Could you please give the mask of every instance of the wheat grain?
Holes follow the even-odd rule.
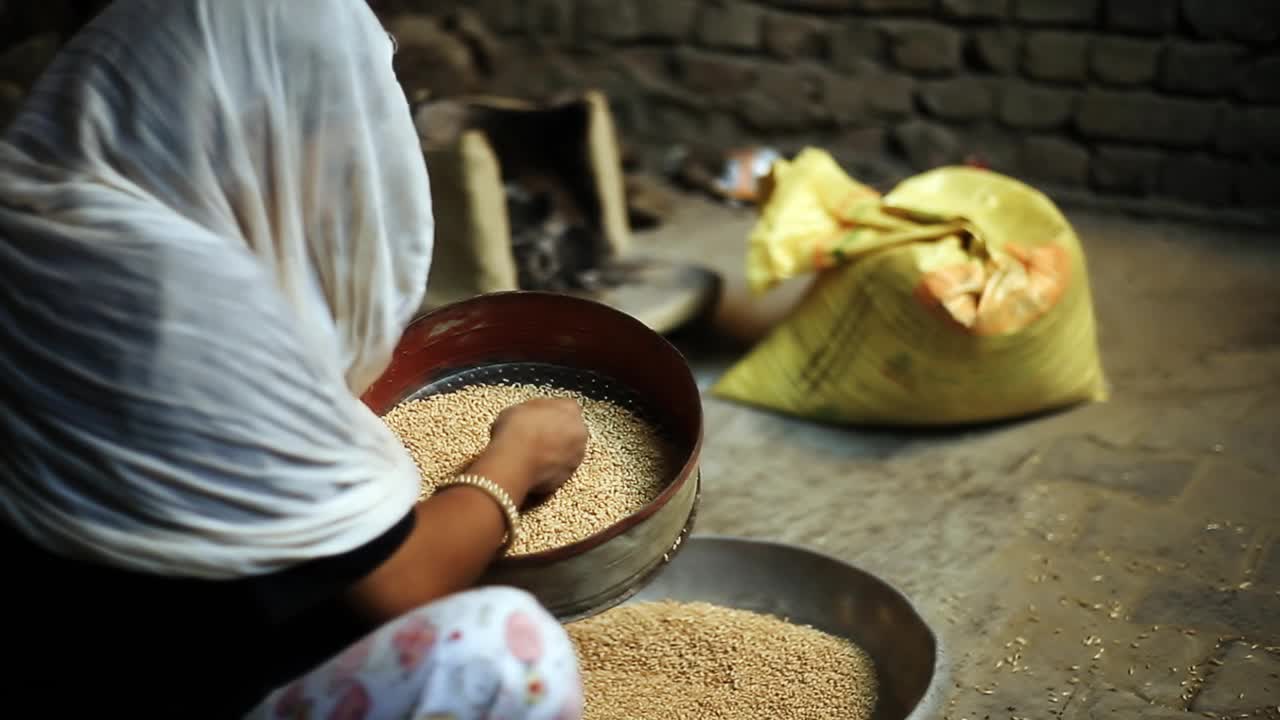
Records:
[[[567,483],[544,501],[521,514],[521,532],[507,554],[513,557],[565,546],[606,529],[646,506],[659,495],[673,473],[672,454],[654,427],[619,405],[558,388],[525,384],[521,385],[476,385],[403,403],[386,414],[383,419],[407,447],[422,477],[423,498],[430,495],[436,484],[463,471],[488,443],[491,424],[504,409],[537,397],[568,397],[579,401],[589,434],[584,462]]]
[[[774,720],[865,720],[871,717],[876,704],[877,684],[873,662],[863,650],[843,639],[767,615],[701,603],[654,602],[623,606],[567,626],[580,660],[586,697],[585,720],[740,720],[748,717]]]

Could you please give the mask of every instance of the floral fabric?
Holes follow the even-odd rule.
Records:
[[[486,588],[454,595],[419,609],[380,628],[316,670],[273,693],[247,717],[251,720],[581,720],[582,692],[576,653],[563,627],[528,594],[511,588]]]

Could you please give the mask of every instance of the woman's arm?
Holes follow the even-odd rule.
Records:
[[[507,530],[505,516],[496,501],[481,489],[454,485],[433,495],[415,508],[415,527],[403,544],[385,562],[353,587],[348,599],[358,613],[376,626],[429,602],[472,586],[498,553]],[[490,443],[466,472],[482,476],[502,487],[517,506],[522,506],[529,495],[551,493],[569,478],[584,458],[587,433],[578,404],[570,400],[538,399],[506,410],[493,425]]]

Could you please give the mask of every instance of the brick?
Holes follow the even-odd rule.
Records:
[[[648,46],[638,46],[619,49],[613,52],[609,63],[600,63],[615,71],[624,81],[648,90],[671,91],[670,79],[672,67],[671,53],[667,49]],[[593,66],[598,63],[592,63],[588,66]]]
[[[749,127],[763,132],[796,131],[810,128],[815,120],[822,116],[820,101],[822,93],[821,82],[813,71],[803,66],[795,65],[769,65],[762,67],[756,89],[742,98],[740,107],[743,119]]]
[[[533,0],[524,9],[524,26],[532,34],[545,37],[570,38],[573,34],[573,13],[572,4],[567,0]]]
[[[762,35],[763,11],[756,7],[745,3],[724,0],[704,5],[697,21],[697,37],[701,43],[714,48],[741,50],[754,50],[760,47]]]
[[[646,0],[645,9],[640,18],[641,33],[642,37],[669,40],[685,40],[692,34],[699,4],[696,0]]]
[[[505,55],[503,65],[510,63],[513,69],[503,71],[512,76],[510,82],[525,92],[524,97],[538,97],[547,93],[560,91],[568,87],[581,87],[588,84],[600,84],[605,91],[611,93],[619,91],[633,92],[635,88],[624,85],[610,66],[601,66],[597,71],[606,78],[609,82],[585,83],[587,73],[594,69],[580,67],[568,56],[560,52],[526,46],[521,55]],[[536,86],[540,83],[543,89],[524,90],[522,86],[526,83]]]
[[[583,84],[614,88],[624,83],[638,80],[637,75],[644,70],[644,64],[638,57],[632,57],[628,55],[596,63],[587,63],[582,66],[581,72]],[[539,48],[535,45],[516,58],[514,74],[519,77],[535,71],[531,66],[538,62]]]
[[[852,0],[853,9],[870,13],[920,12],[932,11],[933,0]]]
[[[1009,11],[1010,0],[940,0],[940,8],[944,17],[967,20],[995,20],[1004,18]]]
[[[993,113],[995,99],[989,82],[970,76],[963,76],[942,80],[923,82],[918,90],[921,103],[928,113],[942,119],[958,121],[970,121],[989,117]]]
[[[527,8],[511,3],[507,0],[479,0],[474,6],[476,11],[491,28],[500,32],[513,32],[521,29],[525,25]]]
[[[889,44],[890,55],[897,66],[908,71],[931,74],[953,73],[962,63],[962,36],[958,31],[939,25],[921,22],[902,21],[883,25]]]
[[[754,86],[758,74],[756,63],[749,60],[702,51],[685,50],[677,53],[674,59],[674,74],[684,87],[694,92],[715,98],[735,95],[746,91]]]
[[[586,38],[612,41],[632,39],[640,33],[639,13],[633,0],[582,0],[579,6],[579,26],[582,36]]]
[[[1028,177],[1058,185],[1075,186],[1085,185],[1088,177],[1089,153],[1084,147],[1065,139],[1054,137],[1031,137],[1023,141],[1019,156],[1019,164]]]
[[[567,88],[577,88],[586,85],[583,81],[584,71],[572,58],[562,53],[554,51],[546,51],[536,53],[534,63],[541,67],[533,72],[543,74],[550,92],[560,92]],[[620,83],[616,82],[609,87],[603,89],[608,93],[616,93],[620,91],[631,93],[637,89],[632,86],[624,86]],[[537,94],[531,97],[538,98]]]
[[[851,0],[775,0],[772,4],[789,9],[801,10],[832,11],[849,10],[852,6]]]
[[[1183,13],[1188,23],[1201,37],[1212,40],[1233,40],[1263,46],[1280,40],[1280,4],[1272,0],[1183,0]]]
[[[912,173],[900,157],[887,150],[883,150],[877,154],[862,154],[854,156],[847,152],[837,158],[843,166],[848,168],[851,175],[867,185],[874,187],[891,187]]]
[[[842,132],[832,141],[831,150],[838,158],[845,157],[868,156],[877,157],[884,152],[887,133],[883,127],[864,127],[850,129]]]
[[[1217,96],[1225,93],[1233,86],[1238,76],[1237,70],[1243,54],[1239,48],[1224,44],[1197,44],[1175,43],[1166,50],[1161,64],[1158,81],[1159,88],[1173,92],[1203,96]]]
[[[1077,92],[1016,82],[1005,85],[999,103],[998,116],[1001,122],[1011,127],[1019,129],[1048,130],[1060,128],[1066,125],[1071,118],[1078,96]]]
[[[1158,185],[1161,170],[1165,156],[1161,151],[1147,149],[1111,146],[1104,146],[1097,149],[1091,164],[1091,179],[1093,184],[1100,189],[1109,193],[1140,196],[1150,194]]]
[[[705,146],[724,148],[739,144],[742,137],[746,134],[738,117],[728,112],[713,112],[704,114],[704,120],[706,127],[704,136],[699,142]]]
[[[764,19],[764,47],[773,55],[779,58],[791,60],[818,57],[823,53],[827,45],[827,24],[814,18],[784,13],[770,13]]]
[[[798,137],[802,137],[802,126],[812,121],[788,112],[760,95],[749,95],[742,98],[738,105],[737,116],[743,128],[743,133],[740,142],[754,144],[764,142],[784,156],[793,156],[800,148],[793,151],[788,149]],[[806,145],[813,144],[811,140]]]
[[[1238,166],[1235,181],[1235,196],[1239,204],[1248,208],[1268,209],[1274,212],[1276,208],[1280,208],[1280,165],[1263,163],[1247,164],[1242,163]],[[1276,578],[1274,583],[1280,586],[1280,542],[1275,547]]]
[[[643,133],[650,128],[649,115],[648,111],[653,105],[653,99],[612,92],[607,88],[601,88],[608,94],[611,113],[615,121],[618,131],[627,136]]]
[[[1090,54],[1090,64],[1094,78],[1108,84],[1127,86],[1149,84],[1156,76],[1162,46],[1158,42],[1111,37],[1102,37],[1094,40],[1091,45]]]
[[[965,162],[974,162],[998,172],[1016,173],[1020,143],[1011,133],[988,127],[979,127],[963,131],[962,139],[963,145],[966,150]]]
[[[780,98],[784,104],[793,101],[807,101],[812,108],[823,96],[823,80],[819,71],[810,66],[795,64],[768,63],[761,65],[756,86],[764,95]]]
[[[1010,28],[992,28],[977,31],[972,35],[969,48],[969,53],[973,60],[974,65],[982,69],[999,73],[1007,73],[1015,67],[1019,56],[1021,44],[1021,36],[1017,30]]]
[[[1085,93],[1076,112],[1075,125],[1086,137],[1104,140],[1123,140],[1183,147],[1201,146],[1212,137],[1217,127],[1219,107],[1212,103],[1159,97],[1144,93],[1130,93],[1091,89]]]
[[[1034,79],[1050,81],[1078,83],[1085,80],[1087,73],[1087,55],[1089,44],[1089,36],[1082,33],[1044,32],[1029,33],[1024,45],[1022,61],[1023,70]]]
[[[869,118],[870,114],[865,80],[856,78],[851,78],[841,75],[829,74],[824,77],[824,101],[829,114],[837,123],[843,126],[864,124]]]
[[[915,81],[911,76],[889,72],[875,72],[864,76],[864,84],[866,88],[868,104],[874,112],[887,117],[901,117],[911,114],[914,109]]]
[[[538,97],[552,90],[549,86],[545,63],[539,57],[536,67],[528,64],[534,62],[535,52],[525,43],[513,43],[504,49],[503,61],[496,67],[497,72],[484,83],[486,92],[522,98]],[[416,95],[421,87],[413,71],[405,72],[400,73],[400,82],[411,96]],[[397,62],[403,58],[403,49],[397,57]],[[425,118],[419,117],[418,122],[425,122]],[[420,131],[425,130],[427,126],[420,126]]]
[[[704,131],[704,113],[680,104],[659,101],[652,104],[649,114],[654,135],[668,141],[683,141],[696,142],[702,139]]]
[[[1252,65],[1246,73],[1240,87],[1239,93],[1242,98],[1250,102],[1265,103],[1273,103],[1280,102],[1280,55],[1273,55],[1259,60]]]
[[[1160,35],[1175,29],[1178,21],[1178,0],[1106,0],[1104,15],[1104,24],[1107,29],[1146,35]]]
[[[1245,109],[1246,127],[1250,144],[1257,151],[1273,157],[1280,157],[1280,107],[1257,107]]]
[[[1221,153],[1236,156],[1244,156],[1253,153],[1249,136],[1253,130],[1249,126],[1250,121],[1243,108],[1227,108],[1223,113],[1214,145],[1214,149]]]
[[[1098,8],[1098,0],[1014,0],[1014,15],[1017,19],[1028,23],[1062,25],[1090,25],[1096,20]]]
[[[864,20],[854,20],[836,28],[832,33],[828,46],[832,66],[837,70],[850,72],[862,70],[867,60],[876,59],[884,55],[886,44],[886,36],[877,28]]]
[[[958,142],[954,133],[943,127],[918,120],[911,120],[895,127],[892,136],[894,142],[911,165],[918,170],[929,169],[955,162],[959,157]]]
[[[480,82],[476,68],[471,61],[471,53],[466,43],[458,35],[446,31],[440,22],[422,15],[403,14],[389,20],[385,28],[396,38],[399,49],[394,59],[394,66],[400,83],[411,98],[419,98],[429,88],[431,92],[447,96],[466,92],[478,86]],[[544,81],[550,77],[545,66],[535,69]]]
[[[1235,174],[1235,164],[1211,156],[1197,155],[1174,156],[1167,158],[1162,169],[1159,190],[1161,194],[1171,198],[1197,204],[1212,205],[1225,205],[1232,199]]]

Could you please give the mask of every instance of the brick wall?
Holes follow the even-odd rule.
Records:
[[[769,143],[787,151],[812,143],[828,148],[859,177],[878,183],[942,163],[974,160],[1041,185],[1064,199],[1169,215],[1187,214],[1246,220],[1280,212],[1280,0],[647,0],[370,0],[386,20],[468,6],[492,30],[501,54],[468,88],[537,97],[590,86],[608,91],[626,138],[653,160],[677,142],[711,150],[751,142]],[[63,37],[67,37],[102,0],[0,0],[0,117]],[[431,83],[431,68],[458,53],[441,52],[401,71],[408,89]]]
[[[607,88],[629,139],[657,150],[674,142],[721,146],[750,142],[771,143],[787,151],[811,143],[823,145],[864,178],[880,180],[943,163],[972,159],[1054,190],[1060,198],[1158,213],[1253,217],[1280,204],[1280,0],[645,0],[491,0],[471,5],[503,39],[507,58],[490,88],[531,96],[591,85]],[[441,8],[442,2],[389,2],[379,4],[384,16]]]

